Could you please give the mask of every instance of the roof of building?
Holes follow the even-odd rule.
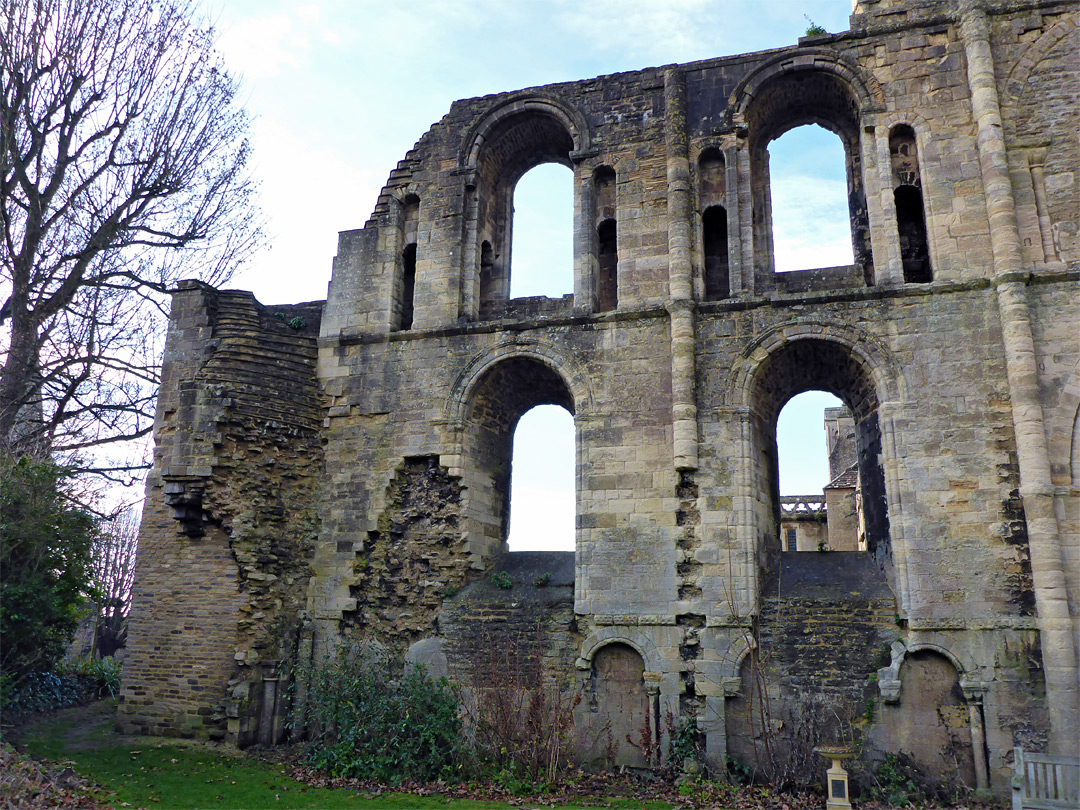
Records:
[[[851,464],[849,467],[837,476],[824,487],[824,489],[856,489],[858,486],[858,467],[857,462]]]

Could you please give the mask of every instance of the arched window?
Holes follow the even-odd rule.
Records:
[[[915,133],[911,127],[903,124],[894,127],[890,135],[890,152],[894,182],[894,197],[903,269],[904,281],[911,283],[923,283],[932,281],[921,182],[921,177]]]
[[[863,176],[860,115],[861,99],[857,88],[840,72],[824,68],[798,68],[777,72],[756,86],[746,102],[744,114],[749,132],[748,150],[750,162],[755,289],[763,291],[776,288],[782,282],[773,276],[777,270],[803,268],[837,268],[834,272],[809,280],[813,285],[824,283],[874,285],[875,273]],[[825,208],[828,224],[849,238],[851,254],[832,252],[844,239],[824,229],[815,214]],[[793,219],[784,211],[789,205],[796,210]],[[793,145],[787,155],[788,137]],[[817,224],[805,227],[813,219]],[[825,199],[834,201],[826,207]]]
[[[487,370],[474,388],[465,417],[464,451],[466,456],[463,484],[467,493],[466,530],[470,539],[470,552],[488,560],[505,549],[511,528],[512,507],[527,538],[545,534],[550,538],[559,537],[560,548],[573,547],[573,523],[576,505],[571,482],[569,497],[566,493],[566,465],[574,469],[573,398],[561,375],[550,366],[534,358],[517,356],[503,359]],[[529,457],[550,468],[542,475],[513,467],[519,459],[528,465]],[[550,484],[552,460],[562,466],[562,484]],[[516,504],[512,506],[511,486],[514,475],[525,489],[516,495]],[[563,492],[552,503],[544,504],[543,489]],[[568,496],[570,505],[570,538],[565,537],[565,513]],[[532,546],[534,539],[521,546],[515,531],[515,551]],[[562,508],[563,519],[560,524],[556,508]],[[541,436],[535,436],[538,420]],[[522,496],[533,503],[525,505]],[[540,409],[544,404],[557,407]],[[519,423],[523,432],[518,437]]]
[[[573,551],[575,547],[575,445],[573,417],[565,408],[553,405],[542,405],[531,409],[520,418],[514,431],[508,545],[510,551]]]
[[[768,151],[775,271],[782,272],[849,265],[854,263],[848,207],[844,146],[840,138],[820,126],[806,125],[789,130],[769,144]]]
[[[817,426],[805,426],[801,432],[826,436],[825,429],[831,431],[828,448],[835,453],[824,493],[816,493],[819,505],[830,503],[829,487],[846,487],[833,493],[842,512],[834,516],[846,524],[846,540],[827,534],[823,546],[840,550],[869,550],[884,568],[892,562],[878,406],[878,395],[868,372],[843,345],[822,339],[795,340],[775,350],[762,364],[755,383],[753,437],[757,455],[755,473],[761,491],[772,493],[771,504],[763,503],[763,514],[772,513],[774,524],[761,527],[770,534],[784,529],[785,501],[781,491],[781,462],[778,427],[780,412],[801,393],[809,391],[825,392],[842,401],[844,408],[832,409],[833,399],[818,402],[829,409],[814,416]],[[786,537],[779,536],[777,546],[781,548]]]
[[[701,257],[704,288],[704,300],[720,300],[730,296],[728,244],[728,235],[725,160],[722,152],[716,148],[708,148],[703,151],[698,161],[698,209],[701,213]]]
[[[475,171],[475,196],[468,199],[468,229],[475,248],[467,253],[475,266],[467,268],[465,299],[475,310],[465,313],[467,317],[503,317],[511,297],[560,297],[573,291],[573,187],[570,155],[575,147],[569,121],[561,111],[538,102],[522,110],[495,115],[492,124],[477,135],[470,160]]]
[[[510,276],[510,298],[541,296],[555,298],[573,292],[573,176],[569,169],[556,163],[546,163],[529,170],[516,184],[513,196],[513,234]]]

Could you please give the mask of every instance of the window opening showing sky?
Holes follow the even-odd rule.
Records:
[[[535,296],[560,297],[573,292],[573,174],[569,168],[555,163],[538,165],[520,178],[514,192],[513,240],[511,258],[511,298]]]
[[[573,551],[575,547],[575,449],[574,420],[570,413],[560,406],[544,405],[532,409],[519,419],[513,439],[510,518],[508,542],[510,551]]]
[[[775,271],[782,272],[854,264],[850,230],[844,147],[838,136],[817,125],[805,125],[790,130],[769,144],[769,167],[775,264]]]
[[[821,495],[824,487],[830,480],[826,434],[824,423],[824,410],[828,408],[843,407],[843,402],[832,394],[822,391],[807,391],[792,398],[783,408],[777,421],[777,436],[779,487],[781,496]]]

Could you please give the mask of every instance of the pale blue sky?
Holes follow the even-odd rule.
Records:
[[[648,67],[792,45],[806,32],[807,16],[830,31],[847,30],[851,0],[750,1],[746,0],[423,0],[394,4],[373,0],[203,0],[220,33],[219,46],[230,69],[243,76],[242,101],[253,117],[254,174],[262,182],[261,202],[271,243],[233,278],[232,287],[251,290],[265,304],[325,299],[338,231],[363,227],[391,170],[421,135],[458,99]],[[787,154],[771,149],[773,177],[784,174],[784,184],[774,184],[778,270],[851,262],[839,142],[828,136],[793,143]],[[527,414],[517,439],[511,547],[573,546],[573,435],[569,415]],[[570,172],[548,165],[526,175],[515,203],[519,222],[514,249],[514,296],[570,292]],[[825,459],[821,404],[812,405],[788,440],[780,433],[781,452],[803,438],[821,447],[785,466],[806,473],[814,456]],[[782,490],[804,494],[820,490],[827,476],[823,472],[794,480],[782,470]],[[809,216],[825,212],[829,228]],[[529,185],[535,185],[532,206],[524,197]]]

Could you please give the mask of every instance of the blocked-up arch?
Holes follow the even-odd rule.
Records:
[[[663,666],[658,648],[648,634],[632,627],[609,627],[600,628],[586,637],[581,646],[578,664],[579,669],[589,669],[594,656],[605,645],[616,643],[624,644],[635,650],[644,660],[647,671],[659,672],[663,670]]]
[[[1016,60],[1004,83],[1006,103],[1016,103],[1023,95],[1032,72],[1047,54],[1051,51],[1063,40],[1077,30],[1078,24],[1074,18],[1067,17],[1054,24],[1035,41],[1031,43],[1020,58]]]
[[[1066,381],[1055,405],[1046,409],[1047,433],[1052,483],[1058,486],[1077,486],[1080,482],[1080,361],[1077,361],[1065,377]]]
[[[902,747],[924,770],[959,779],[980,789],[988,788],[989,776],[984,748],[985,731],[981,705],[983,688],[979,684],[975,689],[965,676],[973,671],[973,662],[954,652],[947,643],[935,639],[912,642],[906,649],[896,650],[900,645],[894,645],[894,659],[887,678],[900,690],[881,707],[880,733],[884,749],[895,751]]]
[[[600,724],[609,730],[609,744],[614,749],[607,754],[613,757],[613,764],[630,767],[646,767],[651,764],[640,745],[626,743],[639,737],[643,729],[650,729],[652,742],[659,743],[660,718],[655,693],[650,695],[644,676],[650,667],[639,645],[624,637],[614,637],[590,649],[588,660],[579,660],[579,666],[589,671],[589,676],[582,689],[588,711],[598,715]]]
[[[744,662],[756,645],[752,635],[747,634],[735,637],[725,651],[721,660],[715,668],[715,674],[719,683],[724,679],[738,679]]]
[[[1075,80],[1075,56],[1080,45],[1080,29],[1074,19],[1065,19],[1057,23],[1030,45],[1021,56],[1004,84],[1002,117],[1010,155],[1017,219],[1026,259],[1036,264],[1070,264],[1080,258],[1080,242],[1075,227],[1075,213],[1080,205],[1080,197],[1075,180],[1075,169],[1080,161],[1076,132],[1080,125],[1080,89]]]

